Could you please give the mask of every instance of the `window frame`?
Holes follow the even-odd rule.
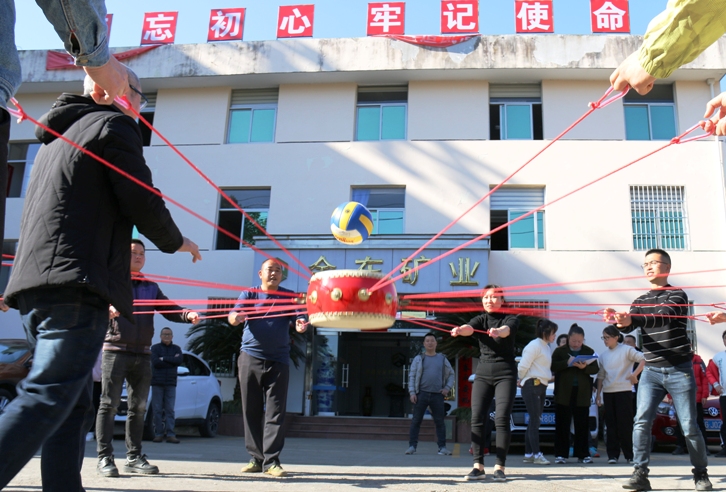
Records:
[[[406,187],[402,186],[352,186],[350,189],[350,196],[351,201],[355,201],[354,197],[354,190],[380,190],[384,189],[397,190],[402,190],[403,201],[404,207],[370,207],[364,203],[364,205],[371,213],[373,220],[373,231],[370,235],[382,235],[379,231],[380,213],[381,211],[390,212],[401,212],[401,222],[400,232],[390,233],[385,233],[383,234],[397,235],[405,233],[405,226],[406,210],[405,206],[406,198]]]
[[[228,113],[229,115],[226,136],[226,144],[267,144],[276,142],[276,128],[278,103],[252,103],[250,104],[241,104],[231,105]],[[254,118],[254,112],[257,110],[268,110],[273,108],[274,114],[272,128],[272,140],[268,141],[256,142],[251,140]],[[250,110],[251,114],[247,137],[248,137],[247,142],[231,142],[230,140],[232,129],[232,114],[236,111],[243,111],[245,110]]]
[[[239,237],[244,240],[245,223],[250,220],[235,208],[230,206],[230,208],[221,208],[226,200],[222,195],[218,195],[219,197],[215,225],[220,226],[221,220],[221,214],[240,214],[240,232]],[[228,248],[219,248],[218,243],[221,232],[215,228],[214,231],[213,251],[233,251],[244,250],[248,248],[240,241],[238,249]],[[231,188],[221,188],[228,196],[230,191],[258,191],[265,190],[270,192],[270,203],[271,201],[271,187],[235,187]],[[242,208],[247,214],[260,213],[266,213],[269,220],[269,215],[270,205],[266,208],[261,207],[247,208]],[[264,225],[266,229],[267,221]]]
[[[508,238],[509,243],[508,244],[509,250],[546,250],[545,217],[544,210],[539,210],[522,221],[531,218],[534,225],[534,247],[512,247],[511,226],[507,226]],[[531,210],[523,209],[511,208],[507,210],[508,222],[511,222],[513,213],[525,214],[532,211]],[[542,220],[542,247],[539,247],[539,236],[538,225],[539,221],[538,218],[541,214]]]
[[[535,137],[535,120],[533,106],[536,105],[540,106],[540,112],[542,104],[541,98],[527,97],[519,98],[508,97],[504,98],[490,98],[489,103],[490,112],[493,105],[497,107],[499,114],[499,140],[530,141],[541,140]],[[510,138],[507,134],[507,113],[506,108],[509,106],[529,106],[529,124],[530,138]],[[490,127],[490,136],[492,130]],[[543,125],[543,121],[540,123]]]
[[[641,101],[637,102],[623,102],[625,131],[625,141],[666,141],[678,135],[677,115],[675,102],[666,102]],[[629,107],[641,107],[643,106],[647,107],[648,127],[648,134],[649,138],[647,140],[639,139],[628,139],[628,120],[626,110]],[[651,108],[656,106],[663,107],[669,107],[673,109],[673,113],[674,133],[673,137],[654,139],[653,136],[653,120]]]
[[[13,168],[12,175],[8,168],[8,179],[6,191],[7,198],[25,198],[30,181],[32,169],[34,165],[35,158],[43,143],[36,141],[28,140],[30,141],[16,141],[8,142],[8,153],[7,166]],[[24,159],[11,159],[11,145],[23,146],[27,146]],[[19,194],[11,194],[14,179],[20,179]],[[21,163],[23,167],[22,176],[18,178],[15,175],[16,165]],[[32,159],[27,158],[29,157],[31,146],[37,146]]]
[[[363,102],[356,104],[356,114],[355,137],[355,141],[367,142],[386,141],[407,141],[408,113],[408,102]],[[389,139],[391,138],[383,138],[383,111],[384,107],[404,107],[403,138]],[[358,137],[358,133],[360,123],[359,110],[359,109],[366,107],[379,107],[378,126],[378,139],[374,140],[360,140]]]
[[[629,188],[630,200],[631,242],[633,251],[645,251],[655,248],[677,251],[691,251],[687,206],[686,191],[685,186],[671,185],[631,185]],[[662,231],[661,221],[674,219],[663,215],[666,212],[680,212],[681,229],[680,238],[684,247],[678,247],[673,244],[664,244],[664,240],[671,236],[673,241],[677,239],[677,234]],[[636,213],[641,213],[650,212],[654,214],[651,220],[654,226],[654,233],[640,232],[635,228],[636,222]],[[678,200],[667,201],[668,196],[677,195]],[[637,224],[642,225],[647,218],[640,217]],[[639,242],[644,247],[637,247]],[[655,244],[651,243],[652,237]],[[634,193],[640,195],[635,197]],[[657,191],[658,195],[654,196]]]

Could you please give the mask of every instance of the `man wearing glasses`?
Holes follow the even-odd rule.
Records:
[[[641,376],[637,396],[637,410],[633,431],[634,471],[630,479],[622,488],[630,490],[651,490],[648,474],[649,470],[651,429],[657,407],[667,393],[671,395],[684,432],[693,470],[693,477],[696,490],[713,490],[707,472],[706,444],[698,428],[696,420],[696,390],[692,362],[693,351],[687,334],[688,298],[685,292],[667,284],[672,262],[667,252],[660,249],[647,250],[642,267],[652,289],[634,300],[629,312],[618,312],[612,308],[604,309],[604,319],[626,333],[640,327],[646,364]]]

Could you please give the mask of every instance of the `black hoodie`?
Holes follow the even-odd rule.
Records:
[[[35,134],[43,144],[36,157],[24,205],[18,249],[9,283],[5,292],[5,300],[12,307],[17,307],[16,295],[25,290],[61,287],[77,287],[89,290],[116,307],[124,317],[133,320],[133,301],[130,274],[130,243],[134,226],[163,252],[173,253],[183,245],[183,238],[161,198],[38,126]],[[40,119],[42,123],[152,187],[151,172],[144,161],[141,135],[137,122],[114,107],[98,105],[90,97],[62,94],[49,112]]]

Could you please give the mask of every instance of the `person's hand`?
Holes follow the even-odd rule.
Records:
[[[109,61],[105,64],[99,67],[83,67],[85,72],[94,82],[94,87],[90,94],[96,103],[106,105],[111,105],[114,101],[115,97],[123,97],[129,84],[127,68],[111,55]]]
[[[411,393],[410,398],[411,403],[416,404],[417,402],[417,396],[416,394],[412,394]]]
[[[521,384],[521,380],[519,379],[517,379],[516,383],[517,387],[521,388],[522,387]]]
[[[598,407],[602,407],[603,405],[603,399],[601,394],[598,394],[596,397],[596,403]]]
[[[656,78],[649,74],[641,65],[638,59],[638,52],[636,51],[626,58],[610,76],[610,81],[612,86],[615,91],[624,91],[628,85],[641,95],[645,95],[652,90]]]
[[[613,308],[605,308],[603,311],[603,321],[606,323],[612,324],[614,321],[614,315],[617,311]]]
[[[702,406],[705,406],[707,401],[707,398],[702,398],[701,401]]]
[[[490,337],[495,339],[499,337],[499,334],[501,329],[499,328],[490,328],[488,331],[488,333]]]
[[[628,376],[628,379],[633,385],[638,384],[638,377],[633,373]]]
[[[712,325],[719,323],[722,323],[726,322],[726,312],[720,311],[713,311],[715,312],[710,312],[705,315],[709,323]]]
[[[456,337],[460,335],[461,333],[461,326],[460,326],[453,328],[451,331],[451,335],[452,337]]]
[[[0,299],[0,309],[2,312],[6,312],[9,310],[9,306],[4,302],[4,299]]]
[[[295,327],[297,332],[300,333],[304,333],[307,329],[307,323],[302,319],[296,319],[296,322]]]
[[[194,242],[184,236],[184,241],[182,246],[176,252],[187,252],[191,253],[193,259],[192,260],[194,264],[197,261],[202,259],[198,246]]]
[[[236,326],[245,321],[247,317],[246,315],[240,312],[232,312],[228,317],[228,321],[229,321],[231,325]]]
[[[580,369],[585,369],[587,365],[587,363],[585,362],[574,362],[572,365],[577,368]]]
[[[120,314],[120,313],[114,306],[110,305],[109,306],[109,319],[112,319],[117,318]]]
[[[450,390],[448,390],[444,388],[444,389],[441,390],[441,394],[445,397],[449,394]]]
[[[196,324],[199,320],[199,315],[197,312],[191,311],[187,313],[187,320],[193,324]]]
[[[706,106],[706,110],[704,114],[704,118],[711,118],[703,121],[700,124],[704,131],[709,132],[715,129],[715,134],[718,136],[722,136],[726,135],[726,119],[723,118],[726,116],[726,92],[723,92],[708,102]]]

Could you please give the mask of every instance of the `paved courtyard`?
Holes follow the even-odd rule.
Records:
[[[608,465],[605,458],[595,458],[592,465],[578,465],[574,459],[567,465],[534,466],[522,464],[522,447],[514,445],[507,464],[508,483],[496,483],[489,479],[479,482],[464,482],[463,477],[472,468],[467,446],[450,444],[455,456],[437,456],[435,443],[419,443],[417,455],[403,455],[408,443],[397,441],[359,441],[316,439],[288,439],[282,455],[282,465],[290,474],[289,478],[277,479],[260,474],[241,476],[239,470],[249,459],[245,451],[243,438],[221,436],[211,439],[181,435],[182,444],[144,442],[144,450],[151,463],[159,466],[161,474],[153,476],[127,475],[123,473],[120,478],[104,478],[96,474],[95,442],[87,443],[83,474],[86,491],[171,491],[175,492],[238,491],[242,490],[303,492],[342,491],[369,489],[434,492],[493,489],[501,491],[585,491],[589,492],[622,491],[621,485],[630,475],[632,469],[625,464]],[[675,456],[663,452],[653,454],[651,480],[654,490],[693,490],[688,456]],[[15,492],[37,492],[41,490],[39,457],[35,457],[4,490]],[[726,458],[710,458],[709,471],[715,490],[726,490]],[[124,459],[124,441],[116,440],[117,460],[120,470]],[[486,457],[487,472],[491,471],[494,457]]]

